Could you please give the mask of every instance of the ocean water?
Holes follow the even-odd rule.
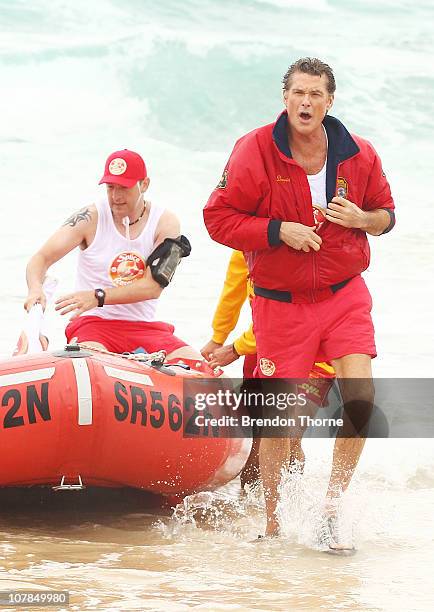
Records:
[[[321,57],[334,68],[338,87],[332,112],[352,131],[369,139],[380,153],[397,204],[397,226],[390,235],[372,239],[372,264],[365,277],[372,292],[379,358],[373,364],[377,377],[432,377],[434,368],[433,281],[434,196],[432,174],[434,132],[433,3],[429,0],[256,0],[160,1],[140,0],[0,1],[0,59],[2,79],[0,102],[0,145],[2,200],[0,210],[2,281],[0,354],[11,354],[19,330],[26,291],[24,273],[28,258],[70,213],[98,197],[98,181],[108,152],[126,147],[142,152],[151,178],[150,197],[177,212],[194,249],[161,299],[160,317],[176,324],[177,333],[199,349],[211,336],[210,323],[229,256],[228,249],[211,242],[203,226],[201,210],[226,161],[235,140],[250,129],[272,121],[281,110],[281,78],[290,63],[304,55]],[[434,557],[432,530],[434,452],[430,440],[369,440],[346,504],[359,552],[351,561],[325,558],[311,547],[312,514],[326,486],[331,454],[331,445],[311,441],[306,447],[307,465],[304,483],[288,483],[281,515],[286,538],[257,548],[248,543],[264,520],[260,501],[238,499],[238,482],[213,497],[191,499],[174,517],[113,512],[51,513],[47,504],[41,516],[26,508],[22,523],[5,509],[0,524],[0,587],[31,585],[76,589],[79,602],[74,609],[219,610],[428,610],[432,601],[430,568]],[[52,269],[59,280],[59,296],[73,288],[75,254],[70,255]],[[62,345],[65,320],[51,311],[52,345]],[[241,364],[235,363],[227,372],[238,376]],[[245,308],[239,331],[251,316]]]

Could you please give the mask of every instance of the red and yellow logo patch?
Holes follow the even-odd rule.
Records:
[[[124,174],[127,168],[127,165],[124,159],[120,158],[115,158],[110,162],[109,169],[110,174],[115,175],[119,175]]]
[[[112,281],[115,286],[124,286],[142,278],[145,274],[146,264],[144,258],[139,254],[135,252],[122,252],[114,259],[110,267],[109,274]]]
[[[344,198],[347,198],[348,192],[348,183],[346,179],[342,177],[338,177],[337,179],[336,188],[336,196]]]
[[[263,375],[271,377],[275,372],[276,368],[274,362],[270,360],[265,358],[261,358],[259,361],[259,366],[262,373]]]

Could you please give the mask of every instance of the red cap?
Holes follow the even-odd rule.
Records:
[[[129,188],[133,187],[139,180],[145,179],[147,175],[146,168],[144,161],[138,153],[126,149],[114,152],[106,159],[104,174],[98,184],[109,183],[117,184]]]

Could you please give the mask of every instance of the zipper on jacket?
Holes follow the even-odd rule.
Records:
[[[313,287],[311,291],[312,303],[316,302],[315,298],[316,282],[316,264],[315,251],[312,250],[312,271]]]
[[[315,251],[312,250],[312,283],[311,296],[312,302],[315,302],[316,280],[316,266]],[[313,215],[312,198],[308,181],[306,176],[306,181],[308,185],[309,200],[305,208],[308,218],[312,217],[312,223],[315,223]],[[305,174],[304,170],[299,166],[300,170],[303,174],[303,175],[300,174],[300,178],[301,180],[301,175],[304,179]],[[299,188],[301,193],[303,193],[302,185],[299,179]]]

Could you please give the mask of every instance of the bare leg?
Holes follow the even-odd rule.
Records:
[[[253,440],[252,448],[248,459],[240,475],[241,485],[243,489],[245,484],[251,484],[260,479],[260,462],[259,457],[261,440],[258,437]],[[301,445],[301,439],[295,438],[290,439],[289,460],[286,455],[285,460],[289,467],[296,465],[298,466],[301,472],[303,472],[305,463],[305,455]]]
[[[279,526],[276,514],[276,510],[278,501],[278,488],[281,478],[281,471],[288,459],[290,454],[290,438],[262,438],[260,443],[259,454],[259,461],[264,491],[267,520],[265,536],[277,535],[279,531]]]
[[[203,358],[201,354],[190,346],[184,346],[176,349],[167,355],[166,359],[170,360],[175,358],[196,359],[203,362]]]
[[[185,346],[171,352],[166,358],[169,359],[177,358],[196,359],[202,362],[203,358],[199,352],[189,346]],[[86,341],[82,343],[85,344],[87,348],[93,348],[107,350],[101,343],[90,341]]]
[[[327,494],[327,501],[332,503],[337,498],[347,489],[357,465],[366,440],[362,436],[364,427],[360,427],[360,423],[368,421],[372,410],[374,395],[372,380],[371,359],[369,355],[355,354],[331,361],[340,382],[341,393],[346,407],[343,419],[344,423],[342,430],[336,439],[334,448],[332,469]],[[354,414],[358,423],[354,423]]]
[[[304,470],[305,460],[305,455],[301,443],[301,438],[291,438],[290,443],[289,468],[293,466],[300,470],[301,474]]]
[[[278,535],[279,531],[279,525],[276,514],[276,510],[279,498],[278,493],[278,489],[281,479],[283,467],[290,468],[297,460],[304,468],[304,453],[301,446],[301,441],[304,430],[297,426],[292,426],[289,431],[284,432],[284,436],[279,438],[271,438],[267,437],[261,438],[259,452],[259,463],[264,492],[267,519],[266,536]],[[281,416],[291,418],[295,417],[296,409],[288,407],[285,412],[281,412]],[[291,391],[297,392],[296,386],[287,383],[283,382],[282,388],[286,394]],[[275,380],[274,394],[278,390],[276,386],[278,384]],[[264,407],[262,411],[267,411]]]
[[[291,412],[291,416],[295,421],[296,425],[291,427],[290,449],[289,460],[289,468],[295,466],[302,473],[304,472],[305,460],[305,455],[302,446],[302,440],[308,425],[300,425],[300,416],[307,416],[314,417],[318,410],[319,404],[309,399],[307,405],[302,407],[296,405]]]
[[[103,350],[107,350],[105,346],[100,343],[91,341],[84,341],[82,344],[80,341],[80,345],[83,344],[87,345],[86,346],[85,348],[93,348]]]
[[[252,484],[258,480],[260,476],[259,461],[259,456],[260,438],[254,438],[250,454],[246,463],[240,475],[241,486],[242,490],[246,484]]]

